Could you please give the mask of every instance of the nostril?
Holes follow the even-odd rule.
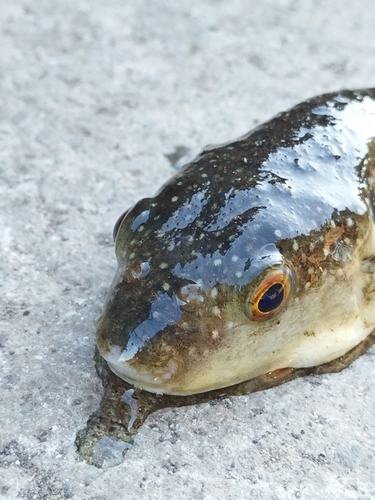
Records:
[[[133,263],[128,267],[127,272],[133,277],[131,278],[137,279],[145,277],[149,274],[151,268],[150,264],[147,260],[146,262],[137,262]]]
[[[197,284],[187,284],[181,288],[180,293],[184,301],[189,302],[193,301],[194,300],[200,302],[204,302],[204,297],[202,294],[201,286]]]

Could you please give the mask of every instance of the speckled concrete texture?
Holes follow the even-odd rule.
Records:
[[[103,389],[94,369],[95,322],[116,267],[111,232],[118,215],[140,198],[151,195],[176,171],[173,164],[180,151],[186,160],[195,156],[206,144],[223,142],[243,134],[262,121],[308,97],[337,89],[375,86],[375,3],[371,0],[303,0],[161,1],[95,0],[0,0],[0,283],[1,299],[0,348],[0,499],[106,500],[141,499],[375,499],[375,433],[374,348],[342,373],[301,379],[268,391],[192,407],[159,411],[147,420],[121,466],[100,470],[84,462],[76,453],[74,437],[100,403]]]

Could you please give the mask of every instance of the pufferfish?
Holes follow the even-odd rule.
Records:
[[[160,189],[155,197],[142,199],[120,217],[113,230],[118,268],[98,322],[97,343],[100,352],[116,375],[137,387],[155,393],[189,395],[231,386],[285,368],[315,367],[335,360],[363,342],[375,329],[375,257],[374,207],[375,150],[375,89],[326,94],[309,100],[277,116],[239,139],[221,146],[207,148]]]

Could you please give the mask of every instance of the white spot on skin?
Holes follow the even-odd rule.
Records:
[[[173,202],[174,202],[178,201],[178,197],[176,196],[175,196],[170,200]]]
[[[164,283],[162,286],[162,288],[166,291],[170,290],[170,285],[168,283]]]
[[[215,340],[219,337],[219,333],[218,330],[213,330],[212,333],[212,339]]]
[[[220,309],[216,306],[214,307],[213,307],[212,311],[215,317],[216,316],[221,318],[221,313]]]
[[[308,290],[311,286],[311,282],[306,282],[304,286],[305,290]]]
[[[293,243],[293,249],[294,251],[298,251],[299,247],[298,243],[295,241]]]
[[[164,262],[160,264],[159,267],[160,269],[164,269],[168,268],[168,264]]]
[[[216,266],[216,267],[221,265],[222,264],[222,260],[220,259],[215,259],[214,262],[214,266]]]
[[[134,259],[135,255],[135,253],[133,252],[129,255],[129,259],[131,260]]]
[[[213,289],[212,287],[211,293],[211,297],[214,299],[216,299],[218,295],[218,291],[216,287],[214,287]]]
[[[277,237],[281,237],[281,231],[279,230],[275,230],[274,232]]]
[[[354,223],[354,221],[349,217],[346,222],[347,222],[347,226],[350,227],[352,227]]]
[[[204,173],[200,176],[203,178],[207,178],[209,176],[205,173]]]

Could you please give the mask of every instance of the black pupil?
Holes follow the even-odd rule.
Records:
[[[282,302],[284,298],[284,286],[280,283],[276,283],[270,287],[263,295],[261,299],[259,300],[258,307],[261,312],[266,313],[274,310],[279,307]]]

